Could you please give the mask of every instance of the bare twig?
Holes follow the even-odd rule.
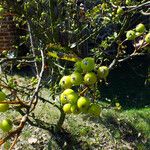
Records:
[[[84,96],[84,94],[88,91],[89,87],[88,86],[84,88],[79,94],[80,96]]]
[[[33,57],[36,57],[35,50],[33,43],[32,32],[31,34],[31,29],[29,21],[27,21],[28,30],[30,39],[31,48],[33,55]],[[39,76],[39,72],[37,62],[34,63],[35,66],[37,77]]]
[[[143,3],[139,5],[129,6],[121,6],[121,8],[125,9],[129,9],[125,12],[130,12],[136,10],[143,9],[141,8],[145,8],[148,7],[146,8],[150,7],[150,1],[146,1],[148,2],[143,2]],[[117,6],[112,3],[110,4],[115,8],[119,7]]]
[[[123,62],[138,56],[145,56],[147,54],[143,53],[132,53],[132,54],[122,59],[119,59],[118,62]]]
[[[139,5],[135,6],[132,8],[127,10],[126,12],[128,13],[135,10],[139,10],[145,8],[149,8],[150,6],[150,1],[143,3]]]
[[[141,12],[141,14],[146,16],[150,15],[150,12],[144,12],[143,10],[139,11]],[[149,10],[150,10],[150,9],[149,8]]]
[[[24,62],[33,62],[33,59],[36,57],[15,57],[13,58],[0,58],[0,65],[6,62],[13,61],[20,62],[18,61]],[[30,60],[31,60],[32,61],[30,61]]]
[[[40,71],[38,82],[35,90],[30,103],[29,105],[31,109],[27,111],[27,115],[28,114],[32,111],[33,111],[38,101],[38,94],[40,87],[41,82],[44,70],[44,67],[45,63],[43,50],[40,50],[42,59],[42,64],[41,73]],[[34,104],[33,106],[32,108],[32,104]]]

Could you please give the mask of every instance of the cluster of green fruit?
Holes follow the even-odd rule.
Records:
[[[0,124],[0,129],[1,129],[5,132],[7,132],[11,130],[13,125],[12,126],[12,121],[8,119],[5,119],[1,121]],[[6,112],[9,108],[9,104],[5,103],[2,104],[1,102],[0,107],[0,112]],[[4,101],[6,98],[6,94],[4,92],[0,91],[0,102]]]
[[[93,58],[89,57],[87,57],[80,61],[76,62],[75,65],[75,70],[71,75],[65,76],[62,77],[59,84],[60,84],[61,88],[65,90],[60,94],[60,103],[61,103],[63,107],[63,111],[68,114],[71,113],[77,114],[81,112],[84,113],[88,113],[94,116],[99,116],[101,111],[101,110],[100,106],[96,103],[91,102],[91,100],[87,97],[85,95],[84,90],[88,87],[90,87],[94,85],[97,81],[102,79],[106,81],[106,77],[108,76],[109,72],[109,68],[105,66],[102,66],[97,69],[97,71],[94,71],[95,67],[95,63]],[[84,87],[82,91],[80,92],[76,92],[72,89],[70,88],[73,86],[77,86]]]
[[[126,39],[129,40],[133,40],[137,37],[142,36],[140,35],[144,35],[145,30],[146,32],[145,25],[141,23],[137,25],[135,29],[127,31],[126,35]],[[150,42],[150,33],[146,34],[145,39],[144,37],[145,42],[149,44]]]

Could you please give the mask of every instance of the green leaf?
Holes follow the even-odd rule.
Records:
[[[59,53],[55,52],[48,52],[48,54],[47,52],[48,56],[53,57],[59,59],[70,61],[76,62],[80,60],[79,59],[75,54],[69,54],[63,53],[57,52]]]

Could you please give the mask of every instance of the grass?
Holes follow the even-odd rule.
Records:
[[[113,110],[108,110],[103,113],[103,114],[105,118],[104,120],[110,122],[109,118],[110,119],[116,119],[115,121],[119,123],[121,123],[121,122],[129,124],[140,133],[144,134],[147,138],[150,138],[150,133],[149,135],[150,127],[150,108],[143,108],[139,109],[134,109],[126,110],[121,112],[117,112]]]
[[[67,115],[63,126],[68,132],[72,134],[72,136],[78,140],[78,143],[73,144],[79,144],[82,149],[99,149],[106,150],[111,149],[115,150],[118,149],[125,150],[129,149],[147,150],[150,146],[150,108],[131,109],[121,110],[118,111],[112,108],[108,109],[109,104],[101,101],[100,105],[101,105],[106,109],[103,109],[100,118],[92,118],[87,115],[83,114],[75,115]],[[34,112],[36,117],[51,124],[55,124],[59,117],[59,111],[51,105],[43,102],[39,102]],[[20,116],[15,110],[10,110],[6,113],[0,113],[0,120],[6,116],[7,116],[11,119],[15,119],[16,117]],[[48,89],[43,89],[41,93],[40,92],[41,96],[46,97],[50,100],[50,95]],[[22,136],[24,139],[28,139],[31,133],[27,130],[23,131]],[[21,77],[20,77],[19,81],[22,80]],[[0,136],[2,133],[0,130]],[[24,79],[27,80],[29,79]]]
[[[92,118],[86,115],[81,114],[77,115],[67,115],[66,119],[63,125],[64,128],[69,132],[77,139],[78,139],[79,144],[83,150],[86,149],[103,149],[105,150],[110,148],[115,150],[116,149],[133,149],[146,150],[149,148],[150,132],[149,134],[150,128],[150,108],[143,108],[139,109],[134,109],[117,111],[113,109],[103,109],[100,118]],[[47,103],[42,103],[40,102],[36,108],[34,112],[38,118],[43,118],[41,119],[50,123],[56,123],[57,120],[59,116],[59,112],[51,105],[45,104]],[[1,119],[5,116],[9,116],[9,118],[13,118],[19,114],[12,110],[9,110],[7,113],[1,114]],[[25,130],[22,134],[23,139],[28,139],[31,133],[27,131],[29,130]],[[78,143],[73,143],[76,144]]]
[[[131,123],[135,128],[136,129],[140,132],[141,132],[147,136],[149,139],[150,137],[150,132],[149,134],[150,130],[150,108],[144,108],[140,109],[137,109],[139,110],[133,109],[129,110],[121,113],[120,116],[121,117],[124,119],[125,119],[130,122],[131,122]]]
[[[96,118],[87,118],[87,116],[86,115],[73,116],[68,117],[67,120],[68,127],[71,133],[79,139],[84,142],[86,142],[86,147],[87,145],[91,148],[95,149],[98,145],[102,145],[101,149],[107,149],[111,147],[113,149],[135,149],[146,150],[149,148],[150,132],[150,108],[143,108],[141,109],[133,109],[122,111],[109,110],[107,109],[103,110],[100,118],[94,119]]]

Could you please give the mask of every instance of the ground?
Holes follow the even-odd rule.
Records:
[[[117,110],[113,107],[110,107],[110,104],[103,102],[99,104],[103,107],[100,117],[97,118],[91,117],[85,114],[73,115],[74,114],[67,115],[63,127],[67,132],[71,133],[71,137],[77,140],[71,140],[75,143],[72,143],[72,148],[78,147],[78,150],[94,150],[92,149],[101,150],[114,150],[118,149],[125,150],[148,150],[150,146],[150,108],[148,107],[137,109],[125,109]],[[46,150],[50,149],[55,150],[59,149],[48,131],[41,129],[33,127],[27,123],[15,147],[15,150],[20,150],[24,149],[29,150]],[[50,123],[51,124],[55,124],[59,117],[59,111],[51,105],[43,102],[39,102],[34,112],[37,118],[41,119]],[[20,115],[14,110],[10,110],[6,113],[0,113],[0,120],[6,116],[9,116],[9,118],[14,118]],[[40,95],[45,96],[50,98],[49,90],[45,88],[42,91]],[[0,138],[5,134],[0,131]],[[9,145],[8,141],[5,146]]]

